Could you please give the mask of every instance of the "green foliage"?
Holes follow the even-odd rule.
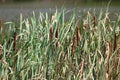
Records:
[[[120,34],[120,27],[119,29],[120,21],[120,15],[117,15],[118,19],[115,19],[115,21],[110,20],[108,12],[107,11],[104,15],[102,10],[97,18],[95,13],[91,13],[83,14],[83,15],[80,20],[77,17],[74,12],[70,16],[66,21],[65,16],[68,14],[66,10],[62,10],[59,13],[56,9],[56,11],[51,17],[50,15],[46,13],[47,14],[40,13],[40,15],[36,17],[34,11],[33,14],[28,18],[23,18],[22,14],[20,14],[20,21],[18,22],[10,22],[12,23],[6,22],[4,25],[10,29],[7,29],[7,33],[2,36],[8,35],[2,40],[3,51],[0,55],[1,56],[0,65],[0,80],[4,79],[5,80],[29,80],[35,79],[45,80],[43,79],[52,80],[50,79],[57,80],[82,80],[80,79],[86,80],[90,79],[91,80],[117,79],[117,77],[120,72],[120,67],[118,59],[119,59],[120,47]],[[18,33],[17,34],[15,42],[14,32]],[[13,48],[13,44],[14,46],[16,41],[16,45],[14,50]],[[75,20],[78,19],[77,21]],[[81,24],[76,24],[79,23]]]

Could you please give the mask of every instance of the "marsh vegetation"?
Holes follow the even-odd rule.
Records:
[[[83,14],[82,14],[81,18],[77,19],[74,10],[72,13],[68,18],[70,18],[66,20],[65,18],[67,14],[67,10],[62,9],[59,13],[57,10],[51,15],[47,13],[41,13],[36,17],[34,12],[30,17],[24,18],[21,12],[19,21],[7,22],[0,24],[4,27],[0,34],[1,37],[0,42],[1,43],[0,47],[0,79],[3,80],[37,80],[41,79],[42,80],[46,79],[49,80],[53,79],[54,80],[117,80],[119,76],[120,72],[120,15],[116,13],[116,19],[112,20],[108,17],[110,17],[108,11],[104,12],[102,11],[98,14],[97,14],[93,11],[94,12],[89,12],[89,11]]]

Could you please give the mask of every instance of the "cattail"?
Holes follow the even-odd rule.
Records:
[[[96,27],[97,23],[96,15],[95,17],[94,15],[93,20],[94,27]]]
[[[80,34],[78,26],[76,29],[76,35],[77,41],[77,45],[79,45],[80,38]]]
[[[114,52],[117,48],[117,37],[115,33],[114,38]]]
[[[71,53],[73,56],[74,52],[74,45],[72,43],[71,49]]]
[[[50,32],[49,37],[51,41],[53,38],[53,32],[52,28],[50,28]]]
[[[55,34],[55,37],[58,38],[58,27]],[[58,45],[58,40],[56,43],[56,48]]]
[[[74,36],[73,41],[71,48],[71,54],[74,55],[74,53],[76,42],[76,36],[75,38]]]
[[[58,38],[58,27],[55,34],[55,37]]]
[[[2,32],[2,20],[0,20],[0,32]]]
[[[98,30],[97,29],[97,20],[96,16],[93,17],[93,21],[94,31]]]
[[[3,51],[3,47],[0,43],[0,60],[2,57]]]
[[[13,39],[14,37],[13,44],[13,50],[16,51],[16,39],[17,33],[15,31],[14,34]]]

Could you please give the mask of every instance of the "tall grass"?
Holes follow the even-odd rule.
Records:
[[[23,18],[22,14],[20,14],[20,18],[19,22],[7,22],[3,25],[7,27],[7,30],[5,34],[1,33],[2,37],[1,39],[1,43],[0,66],[0,80],[45,80],[43,79],[49,80],[53,79],[54,80],[117,80],[119,76],[120,72],[120,19],[120,15],[116,15],[118,18],[113,21],[109,18],[109,14],[108,12],[104,13],[101,11],[98,17],[96,14],[88,12],[85,14],[79,19],[77,17],[74,12],[70,16],[66,21],[65,16],[67,15],[66,10],[61,10],[61,12],[56,11],[54,14],[50,15],[47,13],[43,14],[41,12],[39,16],[35,16],[35,15],[34,11],[33,14],[28,18]]]

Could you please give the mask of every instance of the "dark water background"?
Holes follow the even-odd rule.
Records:
[[[103,11],[106,11],[107,6],[109,2],[110,1],[98,1],[100,2],[86,0],[82,1],[76,0],[39,0],[31,1],[21,2],[23,1],[19,2],[7,1],[2,1],[0,0],[1,1],[0,6],[0,20],[5,21],[9,21],[19,19],[19,16],[21,12],[25,17],[30,16],[30,14],[34,11],[36,15],[37,16],[38,16],[40,12],[44,13],[48,12],[46,13],[52,13],[56,11],[56,8],[59,12],[63,6],[66,10],[70,11],[68,16],[72,13],[71,12],[75,10],[76,13],[78,17],[84,12],[90,11],[94,11],[94,8],[98,14],[102,8]],[[113,1],[115,2],[111,2],[109,7],[109,11],[111,14],[112,15],[116,13],[120,14],[120,1],[117,2]]]

